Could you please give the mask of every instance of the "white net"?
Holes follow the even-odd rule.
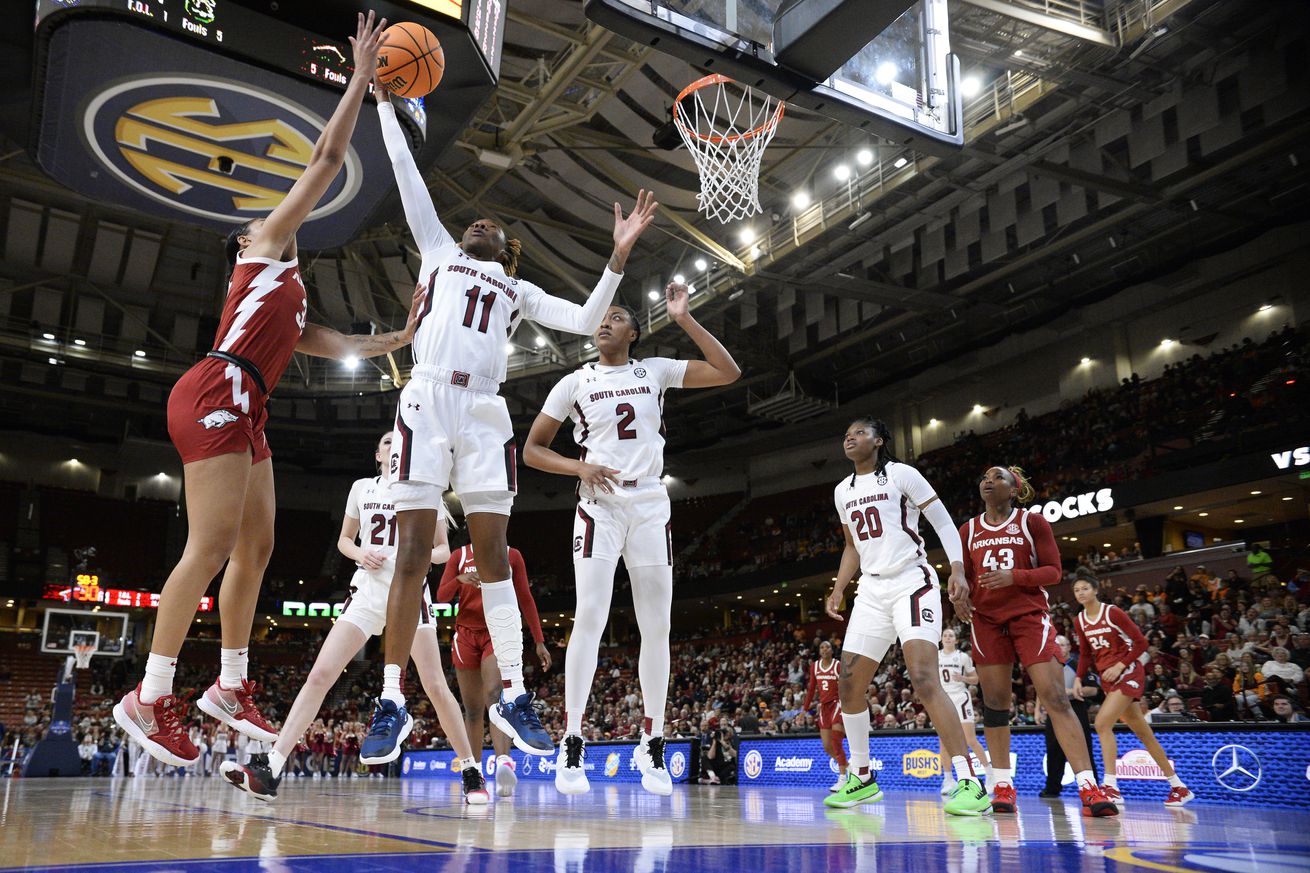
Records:
[[[674,120],[684,142],[696,161],[701,181],[698,210],[725,223],[761,212],[758,189],[762,157],[776,130],[784,110],[783,102],[715,73],[692,83],[679,96],[674,107]]]
[[[76,669],[87,669],[89,666],[96,649],[95,645],[73,645],[73,656],[75,660]]]

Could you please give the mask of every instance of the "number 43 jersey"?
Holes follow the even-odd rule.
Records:
[[[1015,508],[1006,519],[995,525],[987,523],[985,514],[970,519],[959,528],[964,548],[966,575],[970,585],[971,602],[975,611],[994,624],[1028,613],[1049,611],[1049,600],[1044,586],[1058,582],[1062,576],[1058,547],[1049,524],[1041,514]],[[988,590],[979,586],[978,580],[984,573],[1002,570],[1012,571],[1015,584],[1000,589]]]
[[[650,358],[641,360],[631,359],[625,364],[614,366],[589,363],[565,377],[552,389],[541,411],[557,421],[574,420],[574,438],[583,461],[619,470],[619,480],[631,483],[662,475],[664,462],[665,429],[663,419],[664,394],[669,388],[682,388],[687,362],[665,358]]]

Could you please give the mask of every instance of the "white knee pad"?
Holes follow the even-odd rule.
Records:
[[[485,612],[485,619],[497,661],[503,667],[517,665],[521,665],[523,654],[523,643],[520,611],[513,606],[499,605]]]

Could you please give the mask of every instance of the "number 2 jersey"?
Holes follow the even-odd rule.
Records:
[[[1027,613],[1049,611],[1049,601],[1045,587],[1060,582],[1062,575],[1059,551],[1050,524],[1039,514],[1016,508],[998,525],[988,525],[985,514],[971,518],[960,527],[966,575],[970,586],[970,599],[976,613],[994,625]],[[1014,575],[1014,585],[990,591],[981,587],[977,581],[985,572],[1008,569]]]

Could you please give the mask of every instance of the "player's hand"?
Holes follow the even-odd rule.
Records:
[[[617,477],[620,471],[600,465],[583,462],[579,462],[578,471],[578,477],[583,484],[593,489],[609,494],[614,493],[614,486],[620,482]]]
[[[1122,662],[1118,662],[1113,665],[1102,672],[1101,677],[1104,682],[1114,682],[1122,675],[1125,670],[1127,665]]]
[[[972,607],[967,580],[963,575],[952,573],[948,583],[948,597],[958,617],[963,621],[970,621],[972,616]]]
[[[843,597],[843,593],[834,588],[828,597],[825,603],[825,611],[828,616],[838,621],[844,621],[840,608]]]
[[[666,311],[671,320],[678,321],[687,316],[689,312],[689,301],[690,287],[685,284],[670,282],[665,289]]]
[[[543,672],[549,670],[552,665],[552,658],[547,646],[544,642],[535,644],[536,653],[541,664]]]
[[[377,57],[382,41],[382,34],[387,25],[387,19],[376,20],[374,12],[370,10],[365,17],[364,13],[357,14],[357,32],[355,36],[348,38],[353,50],[355,75],[364,77],[369,80],[374,79],[376,74]]]
[[[1083,689],[1081,683],[1076,682],[1070,691],[1070,695],[1071,699],[1081,701],[1084,699]]]
[[[962,674],[956,672],[952,672],[949,674],[951,682],[959,683],[964,681]]]
[[[1013,572],[1009,570],[994,570],[983,573],[979,578],[979,582],[980,586],[988,590],[996,590],[1009,587],[1015,584]]]
[[[467,571],[456,576],[456,580],[462,584],[472,585],[476,587],[480,586],[481,582],[480,578],[476,571]]]
[[[615,223],[613,235],[616,251],[626,257],[640,236],[653,220],[658,204],[655,200],[653,192],[642,189],[638,195],[635,207],[626,218],[619,203],[614,203],[614,213]]]
[[[361,556],[360,565],[366,569],[371,571],[381,569],[385,562],[387,557],[384,553],[373,550],[364,550]]]
[[[383,84],[379,76],[375,73],[372,80],[373,96],[379,104],[386,102],[390,102],[391,96],[391,92]]]
[[[405,327],[399,338],[404,342],[411,342],[414,337],[428,293],[427,288],[424,283],[420,282],[416,285]]]

